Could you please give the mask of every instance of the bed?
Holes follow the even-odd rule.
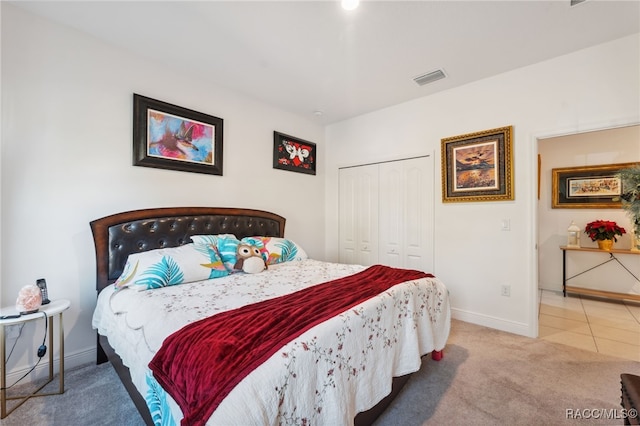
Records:
[[[91,221],[96,253],[96,285],[98,300],[92,323],[97,332],[97,363],[111,362],[146,424],[265,424],[371,424],[381,414],[428,353],[438,361],[449,335],[450,313],[447,290],[436,277],[416,271],[323,262],[308,258],[302,247],[284,237],[285,219],[277,214],[254,209],[199,207],[177,207],[127,211]],[[209,276],[184,279],[179,285],[129,286],[131,276],[139,277],[138,265],[153,254],[190,249],[202,251],[207,246],[211,257]],[[241,269],[224,274],[230,270],[224,254],[226,240],[248,242],[264,263],[264,271]],[[271,342],[256,341],[247,346],[248,335],[262,337],[292,327],[286,340]],[[296,316],[277,319],[280,325],[252,324],[254,331],[243,329],[252,319],[286,316],[289,308]],[[298,300],[311,304],[302,310],[316,319],[299,316]],[[234,373],[207,381],[214,370]],[[335,313],[322,318],[325,299]],[[203,346],[210,345],[213,338],[217,349],[205,353]],[[215,369],[202,363],[217,358]],[[219,327],[216,332],[205,333],[205,327]],[[271,352],[257,353],[257,348],[272,348]],[[387,278],[399,282],[374,284]],[[187,362],[198,353],[204,353],[195,361]],[[211,393],[212,388],[225,390]]]

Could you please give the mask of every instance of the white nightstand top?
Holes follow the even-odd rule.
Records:
[[[71,302],[67,299],[56,299],[45,305],[42,305],[37,312],[20,316],[19,318],[0,319],[0,325],[10,325],[43,318],[43,311],[49,317],[56,315],[69,308]],[[0,316],[7,315],[12,315],[18,313],[14,305],[10,307],[5,307],[0,310]]]

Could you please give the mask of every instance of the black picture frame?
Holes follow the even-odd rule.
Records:
[[[620,195],[625,192],[618,174],[623,169],[635,166],[640,163],[618,163],[616,164],[598,165],[558,168],[552,169],[552,208],[574,208],[597,209],[620,209],[622,205]]]
[[[133,165],[163,169],[217,175],[223,175],[223,119],[210,115],[147,97],[137,94],[133,94]]]
[[[273,161],[273,168],[278,169],[313,175],[316,175],[316,144],[299,138],[297,138],[274,130]]]

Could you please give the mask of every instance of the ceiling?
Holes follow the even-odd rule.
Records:
[[[344,11],[337,1],[300,1],[139,1],[45,1],[41,2],[19,1],[12,4],[90,34],[107,42],[199,79],[204,79],[324,124],[341,121],[358,115],[445,90],[591,46],[640,32],[640,1],[589,0],[572,7],[569,0],[537,1],[386,1],[362,0],[355,11]],[[440,68],[448,77],[424,86],[414,83],[413,78]]]

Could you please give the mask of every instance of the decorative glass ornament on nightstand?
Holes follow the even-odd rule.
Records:
[[[42,294],[40,290],[36,285],[31,284],[23,287],[19,292],[18,297],[16,303],[16,310],[21,314],[27,314],[34,313],[38,311],[42,303]]]
[[[567,247],[580,247],[580,237],[581,229],[576,225],[574,221],[571,221],[571,223],[567,230]]]

